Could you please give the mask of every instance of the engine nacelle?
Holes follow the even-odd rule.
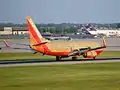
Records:
[[[84,58],[93,58],[97,56],[97,52],[95,51],[89,51],[84,54],[83,55]]]

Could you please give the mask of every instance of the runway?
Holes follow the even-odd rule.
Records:
[[[33,66],[48,65],[53,65],[68,64],[81,64],[94,63],[94,64],[101,63],[116,62],[120,62],[120,58],[99,58],[95,60],[89,59],[82,59],[81,61],[79,60],[74,61],[70,60],[63,60],[59,61],[51,60],[24,60],[26,61],[22,60],[18,61],[11,60],[7,61],[9,60],[1,61],[0,62],[0,67],[11,67],[26,66]]]

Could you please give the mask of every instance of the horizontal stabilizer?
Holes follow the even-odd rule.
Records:
[[[35,44],[31,46],[37,46],[48,43],[46,40],[45,42],[43,42],[36,44]]]

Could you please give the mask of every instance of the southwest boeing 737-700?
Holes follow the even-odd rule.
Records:
[[[104,52],[104,48],[106,48],[106,43],[104,39],[103,38],[102,45],[101,47],[98,43],[94,42],[88,42],[72,41],[64,41],[58,42],[46,40],[46,39],[42,37],[36,26],[30,16],[28,16],[27,19],[27,23],[29,32],[30,40],[30,45],[29,43],[30,48],[34,50],[35,52],[33,53],[35,53],[39,52],[45,54],[43,55],[47,55],[56,56],[56,60],[60,60],[62,58],[68,57],[72,57],[73,60],[77,58],[77,56],[83,55],[82,56],[85,58],[91,58],[95,59],[97,55],[98,56],[103,50]]]

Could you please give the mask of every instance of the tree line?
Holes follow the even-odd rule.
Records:
[[[36,24],[36,25],[40,31],[41,32],[45,33],[43,32],[57,33],[63,33],[61,34],[69,33],[73,33],[78,32],[76,31],[87,24],[70,23],[64,23],[58,24],[50,23],[48,24]],[[110,29],[111,28],[117,29],[120,28],[120,23],[114,23],[106,24],[102,24],[90,23],[89,25],[93,26],[94,27],[100,29],[98,28],[102,28],[101,27]],[[0,23],[0,28],[7,27],[27,27],[27,25],[25,24],[21,24],[7,23]]]

